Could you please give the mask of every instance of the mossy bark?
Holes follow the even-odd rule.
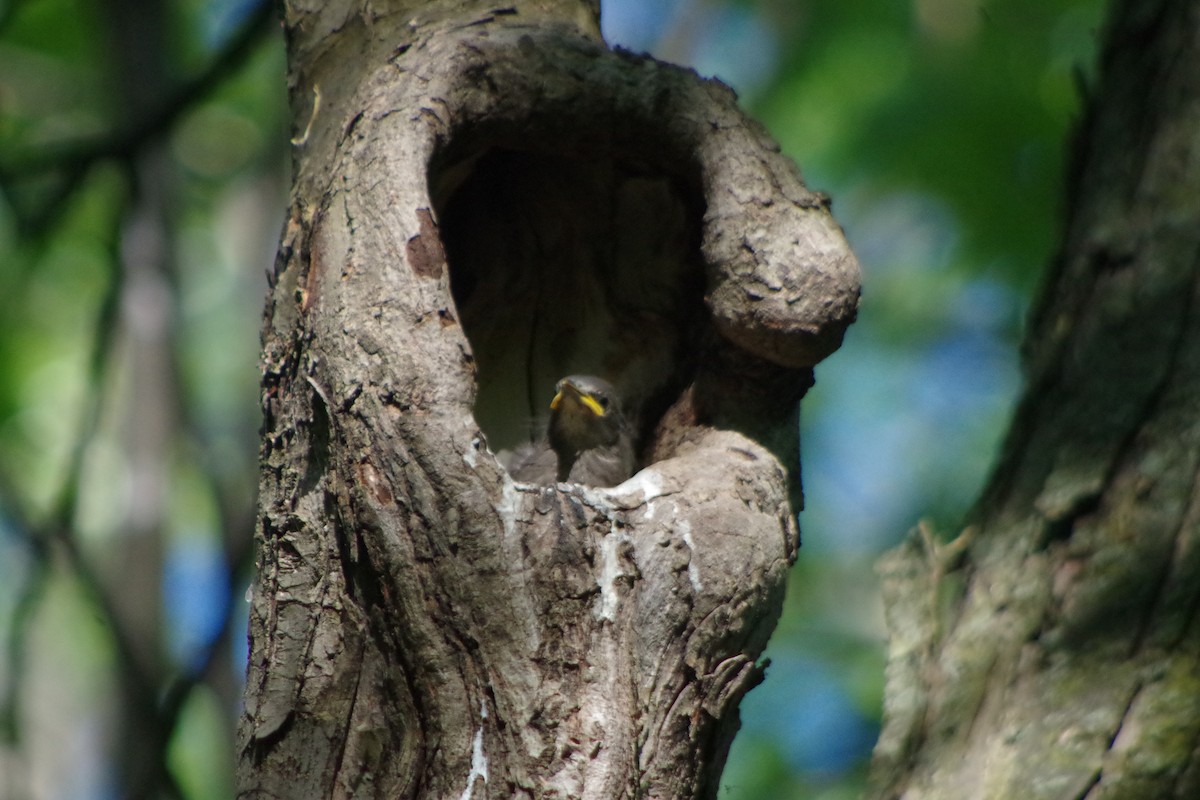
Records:
[[[947,548],[917,535],[881,563],[891,636],[884,729],[875,754],[873,796],[881,798],[1200,798],[1200,648],[1200,368],[1200,30],[1200,4],[1192,0],[1127,0],[1114,4],[1101,57],[1099,82],[1077,134],[1063,243],[1027,332],[1028,383],[1000,464],[964,536]]]

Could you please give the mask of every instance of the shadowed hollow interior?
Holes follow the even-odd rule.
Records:
[[[699,248],[703,208],[698,181],[615,158],[587,158],[577,155],[490,148],[459,159],[441,159],[442,166],[431,171],[430,184],[449,265],[455,303],[476,362],[478,388],[475,415],[494,452],[511,449],[541,434],[556,381],[567,374],[589,373],[613,383],[644,444],[649,429],[690,378],[707,332],[703,302],[704,270]]]

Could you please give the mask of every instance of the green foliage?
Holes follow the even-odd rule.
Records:
[[[131,5],[150,52],[164,53],[152,74],[128,73],[134,56],[113,43],[130,39],[112,0],[28,0],[0,8],[0,665],[0,761],[30,765],[3,789],[23,796],[34,783],[51,796],[137,796],[226,797],[231,795],[231,729],[244,664],[238,644],[252,523],[256,465],[258,319],[283,205],[287,125],[282,48],[268,3],[190,3]],[[140,779],[119,773],[118,755],[142,748],[133,760],[167,765],[167,773]]]
[[[981,267],[997,271],[1026,292],[1047,259],[1056,229],[1066,131],[1079,106],[1079,91],[1090,71],[1102,4],[1094,0],[971,2],[964,0],[917,0],[911,4],[866,0],[858,3],[807,2],[803,25],[792,26],[793,39],[780,48],[788,55],[754,109],[785,147],[815,174],[818,183],[877,194],[917,191],[935,196],[954,213],[964,241],[956,267],[977,274]],[[783,14],[788,3],[766,3],[768,13]]]

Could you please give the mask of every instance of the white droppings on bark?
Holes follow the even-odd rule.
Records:
[[[471,768],[467,778],[467,785],[459,800],[470,800],[476,780],[481,779],[486,785],[488,778],[488,762],[483,750],[483,729],[482,724],[475,733],[472,746],[472,759]],[[488,718],[486,704],[481,701],[480,708],[481,721]]]
[[[597,581],[601,594],[599,611],[596,618],[614,622],[619,599],[615,583],[617,579],[625,575],[622,569],[620,558],[620,546],[630,541],[629,535],[618,529],[617,523],[613,520],[609,534],[601,542],[601,571]]]
[[[651,467],[649,467],[640,471],[626,481],[619,485],[620,495],[632,494],[636,492],[641,492],[641,502],[648,503],[663,494],[662,477],[660,473]]]
[[[515,521],[520,511],[521,505],[521,493],[512,479],[504,475],[500,501],[496,505],[496,510],[502,522],[506,539],[511,539],[515,529]]]
[[[677,521],[677,528],[681,533],[683,542],[687,547],[689,551],[689,558],[687,568],[688,577],[694,591],[698,593],[702,592],[702,586],[699,575],[699,571],[696,561],[696,550],[692,535],[690,524],[684,518]]]
[[[480,453],[485,449],[490,450],[485,439],[479,432],[479,426],[473,415],[467,414],[462,417],[463,428],[470,436],[469,443],[462,456],[465,463],[473,469],[477,466]]]

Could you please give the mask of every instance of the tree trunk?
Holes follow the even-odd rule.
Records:
[[[822,198],[811,193],[761,129],[741,116],[729,89],[647,58],[606,51],[599,39],[595,1],[371,3],[295,1],[285,6],[296,135],[296,177],[265,324],[259,580],[251,609],[252,649],[240,737],[239,785],[243,797],[714,797],[742,695],[760,679],[759,656],[775,623],[798,540],[789,496],[799,500],[796,410],[816,362],[837,347],[857,308],[858,268]],[[615,489],[514,483],[494,454],[528,441],[558,377],[593,372],[614,383],[637,429],[643,470]]]
[[[1029,329],[1026,354],[1029,382],[999,467],[965,534],[947,547],[916,535],[881,563],[891,635],[883,732],[875,753],[872,796],[883,798],[1195,798],[1200,796],[1200,642],[1195,619],[1200,602],[1200,212],[1200,5],[1193,0],[1121,0],[1112,8],[1098,86],[1078,135],[1063,246]]]

